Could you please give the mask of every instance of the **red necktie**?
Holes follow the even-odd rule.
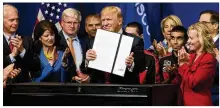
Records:
[[[9,46],[11,51],[12,51],[14,46],[13,45],[11,41],[10,40],[9,38]]]

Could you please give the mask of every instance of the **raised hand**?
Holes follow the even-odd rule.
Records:
[[[16,48],[15,45],[17,45],[18,41],[17,43],[17,39],[13,38],[10,39],[10,44],[11,42],[14,47],[13,48],[11,52],[11,55],[14,57],[16,57],[19,53],[17,46]]]
[[[133,58],[134,53],[132,51],[131,54],[126,58],[125,62],[128,67],[131,67],[134,61],[134,56]]]
[[[86,53],[86,60],[90,61],[91,60],[95,60],[97,56],[95,50],[89,49]]]
[[[83,74],[83,73],[77,70],[76,69],[77,75],[78,76],[75,76],[71,79],[74,80],[75,80],[80,83],[89,83],[90,79],[90,78],[87,74]]]
[[[17,35],[16,36],[15,38],[11,38],[10,43],[11,41],[14,46],[15,47],[16,47],[19,52],[22,52],[24,50],[23,43],[23,38],[22,40],[21,36]]]
[[[67,59],[68,55],[70,52],[69,48],[66,48],[64,52],[62,57],[63,67],[66,67],[67,65]]]
[[[167,51],[164,47],[160,41],[157,45],[157,48],[156,49],[159,54],[159,57],[162,57],[167,55]]]
[[[173,74],[176,70],[177,72],[177,66],[175,64],[172,66],[167,66],[165,67],[165,71],[169,73],[168,74],[174,75]]]
[[[14,69],[10,72],[9,77],[13,79],[14,78],[21,72],[21,69],[19,67],[18,69]]]
[[[9,65],[3,69],[3,81],[5,81],[8,77],[10,73],[14,68],[14,64],[11,64]]]
[[[188,63],[189,61],[189,54],[186,52],[184,47],[182,47],[178,52],[178,62],[179,66],[183,65],[184,63]]]
[[[157,42],[154,38],[154,40],[152,44],[155,50],[157,49]]]

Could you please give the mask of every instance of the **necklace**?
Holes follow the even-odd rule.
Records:
[[[44,54],[48,60],[52,60],[53,53],[52,55],[52,53],[48,54],[47,55],[44,51]]]

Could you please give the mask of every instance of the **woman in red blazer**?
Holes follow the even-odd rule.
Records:
[[[184,105],[189,106],[211,106],[212,104],[211,95],[210,91],[214,77],[216,69],[216,63],[215,54],[213,50],[214,44],[212,43],[212,39],[209,33],[209,30],[205,24],[200,22],[190,26],[188,29],[188,35],[189,39],[188,40],[189,45],[189,49],[192,53],[190,54],[186,53],[185,49],[183,47],[182,49],[178,51],[179,73],[182,77],[182,81],[180,86],[181,90],[180,102]]]

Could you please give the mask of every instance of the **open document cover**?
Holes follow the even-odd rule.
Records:
[[[98,29],[96,34],[94,44],[92,49],[96,51],[97,58],[94,60],[89,62],[89,63],[88,67],[103,71],[104,72],[108,72],[113,74],[118,75],[123,77],[125,73],[126,67],[125,61],[126,57],[128,57],[130,53],[134,37],[123,35],[124,34],[115,33],[99,29]]]

